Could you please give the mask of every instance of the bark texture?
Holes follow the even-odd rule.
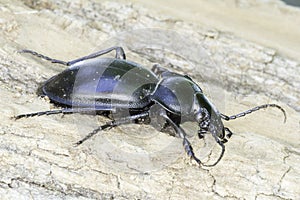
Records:
[[[0,8],[0,93],[1,98],[0,157],[0,197],[6,199],[211,199],[300,199],[299,185],[300,181],[300,116],[300,64],[295,60],[280,55],[273,49],[245,40],[230,33],[213,28],[185,22],[170,16],[166,16],[131,3],[112,1],[103,2],[83,1],[34,1],[30,0],[18,1],[2,1]],[[63,70],[66,67],[45,62],[31,56],[15,53],[21,49],[32,49],[51,57],[68,61],[114,45],[121,45],[125,47],[128,59],[150,68],[155,62],[177,72],[188,74],[199,84],[223,114],[233,114],[264,103],[278,103],[287,111],[287,122],[283,123],[283,117],[280,111],[273,109],[256,113],[246,118],[226,123],[235,134],[226,145],[226,150],[223,160],[214,168],[200,168],[185,155],[181,140],[170,135],[159,132],[150,126],[142,125],[129,125],[103,132],[79,147],[73,147],[74,143],[108,119],[97,116],[75,115],[35,117],[16,121],[10,117],[18,114],[53,109],[47,99],[38,98],[35,93],[40,83]],[[205,159],[209,152],[213,152],[212,157],[217,156],[220,150],[208,137],[205,144],[197,139],[195,124],[184,124],[185,129],[191,134],[191,140],[198,154]]]

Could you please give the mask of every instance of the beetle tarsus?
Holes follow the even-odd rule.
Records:
[[[228,127],[224,127],[224,130],[228,133],[226,135],[227,139],[230,139],[233,134],[233,133]]]
[[[194,160],[200,165],[203,163],[195,156],[195,155],[192,147],[190,143],[186,137],[184,137],[183,140],[183,145],[186,152],[189,157],[190,155],[190,158]]]
[[[111,52],[111,51],[115,50],[116,52],[115,58],[117,59],[121,59],[126,60],[126,56],[123,48],[118,46],[114,46],[116,47],[113,47],[99,51],[83,57],[67,62],[68,67],[69,66],[81,61],[82,61],[95,58],[106,54]]]
[[[77,142],[76,141],[75,146],[79,146],[81,144],[85,141],[87,140],[98,133],[100,131],[104,130],[108,128],[112,128],[113,126],[114,125],[108,123],[106,124],[101,126],[95,129],[86,136]]]
[[[55,63],[64,65],[68,65],[68,62],[67,62],[60,60],[54,59],[44,55],[31,50],[25,49],[18,51],[18,53],[28,53],[43,59],[52,62],[50,63]]]
[[[212,167],[217,165],[219,163],[223,156],[225,152],[225,147],[224,143],[217,138],[215,138],[217,143],[221,146],[222,150],[220,155],[218,159],[217,158],[217,162],[216,160],[215,163],[207,165],[208,164],[202,164],[202,166],[208,167]]]
[[[27,118],[36,116],[49,115],[53,114],[66,113],[71,113],[65,109],[61,109],[59,110],[54,110],[44,111],[32,113],[23,114],[15,116],[14,118],[17,120],[23,118]]]
[[[62,114],[79,113],[84,113],[93,112],[95,111],[88,108],[80,108],[75,109],[71,108],[62,108],[64,109],[52,110],[45,111],[30,113],[18,115],[14,117],[17,120],[23,118],[27,118],[36,116],[49,115],[58,114]]]
[[[37,116],[47,115],[60,114],[80,113],[95,113],[95,110],[92,108],[64,108],[62,109],[52,110],[36,112],[32,113],[23,114],[15,116],[14,119],[19,120],[17,119],[26,118]]]
[[[182,138],[183,140],[183,146],[188,156],[194,160],[200,165],[203,163],[195,156],[195,155],[191,144],[186,137],[186,134],[184,130],[178,125],[171,120],[167,115],[162,113],[161,116],[165,118],[170,124],[174,129],[178,136]]]
[[[114,47],[113,47],[103,50],[97,52],[71,61],[68,61],[68,62],[56,59],[54,59],[44,55],[31,50],[25,49],[18,51],[18,53],[28,53],[43,59],[51,62],[68,66],[72,65],[78,62],[94,58],[101,56],[115,50],[116,52],[115,58],[118,59],[122,59],[126,60],[126,56],[124,51],[122,47],[116,46]]]

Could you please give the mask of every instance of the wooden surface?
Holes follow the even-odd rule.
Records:
[[[291,56],[279,53],[277,49],[250,41],[229,31],[183,20],[178,16],[164,15],[144,6],[126,2],[58,1],[1,1],[0,14],[1,47],[0,52],[0,93],[1,97],[0,156],[0,197],[6,199],[174,199],[264,199],[299,199],[300,195],[298,187],[300,178],[300,143],[300,95],[299,62]],[[49,116],[29,118],[15,121],[10,117],[23,113],[53,109],[52,105],[45,99],[38,98],[35,93],[40,83],[63,70],[64,66],[57,65],[45,62],[28,55],[16,54],[17,50],[27,48],[61,60],[71,60],[114,45],[123,45],[127,54],[127,58],[150,68],[156,63],[180,73],[188,74],[197,82],[222,113],[230,115],[264,103],[277,103],[287,111],[287,122],[283,124],[283,116],[279,110],[269,109],[235,121],[224,123],[235,133],[226,146],[226,151],[223,159],[216,167],[204,169],[199,167],[185,155],[181,140],[157,131],[150,126],[129,125],[103,132],[79,147],[73,147],[74,143],[108,119],[102,117],[81,115]],[[205,148],[196,136],[197,124],[185,124],[184,127],[191,136],[191,140],[196,151],[204,158],[212,149],[213,155],[218,155],[220,149],[208,137]]]

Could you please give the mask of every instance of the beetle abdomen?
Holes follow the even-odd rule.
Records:
[[[97,108],[95,110],[111,110],[118,107],[125,108],[141,108],[149,104],[150,101],[148,96],[154,89],[158,81],[157,77],[150,71],[135,63],[124,60],[107,58],[97,58],[83,61],[76,63],[64,71],[48,80],[42,87],[43,94],[49,97],[53,102],[68,106]]]

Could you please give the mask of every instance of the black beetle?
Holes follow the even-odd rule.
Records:
[[[52,77],[43,84],[40,89],[40,95],[49,97],[52,102],[63,107],[62,109],[23,114],[16,116],[15,119],[26,117],[64,113],[86,113],[95,111],[102,113],[116,113],[112,120],[94,130],[85,137],[76,143],[76,146],[80,144],[102,130],[118,126],[122,124],[137,123],[148,123],[152,120],[160,121],[163,128],[170,126],[174,129],[177,135],[183,139],[183,145],[187,154],[200,165],[207,166],[215,166],[221,159],[225,151],[224,143],[231,137],[232,133],[227,127],[224,127],[222,120],[232,120],[246,115],[254,111],[269,107],[276,107],[282,111],[286,121],[286,114],[283,108],[275,104],[266,104],[258,106],[236,115],[228,116],[220,113],[212,103],[207,99],[202,90],[190,77],[169,71],[156,65],[154,65],[151,71],[135,63],[126,60],[126,56],[122,47],[112,47],[87,56],[67,62],[50,58],[36,52],[29,50],[22,50],[21,53],[28,53],[58,64],[69,66],[66,70]],[[186,136],[185,132],[179,125],[187,121],[195,122],[199,124],[199,128],[198,135],[200,139],[204,137],[204,134],[210,133],[222,149],[220,156],[212,165],[204,165],[195,155],[192,147]],[[115,50],[116,54],[115,58],[97,58],[100,56],[108,53]],[[117,115],[123,111],[126,110],[123,114]]]

